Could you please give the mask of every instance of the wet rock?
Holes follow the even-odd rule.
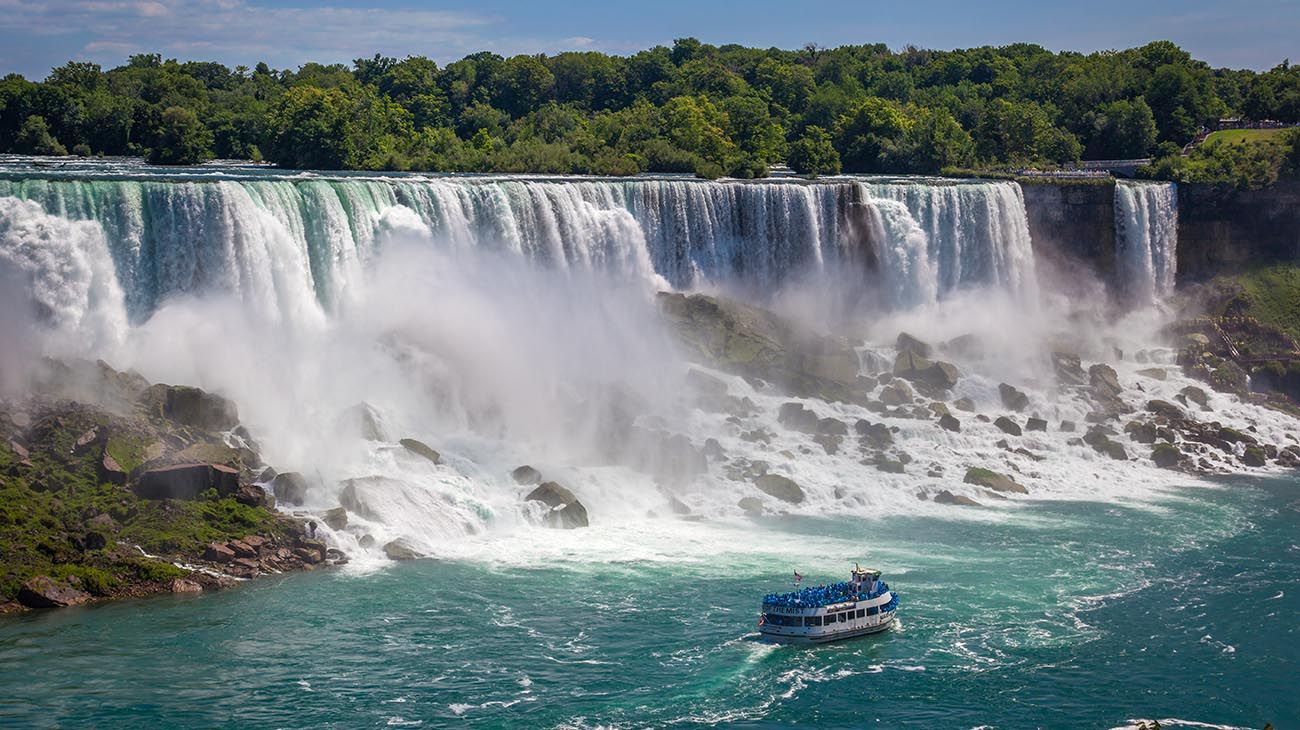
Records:
[[[1250,446],[1245,449],[1241,458],[1242,463],[1251,467],[1261,467],[1265,465],[1266,461],[1266,455],[1265,450],[1257,446]]]
[[[1008,417],[1004,416],[1000,416],[994,421],[994,425],[1003,432],[1015,436],[1022,436],[1022,431],[1021,427]]]
[[[232,496],[239,503],[249,506],[260,506],[272,510],[276,504],[275,497],[256,484],[249,484],[241,483]]]
[[[752,480],[756,487],[768,495],[783,501],[794,504],[801,503],[805,497],[802,488],[790,478],[775,474],[765,474]]]
[[[340,429],[357,435],[361,438],[372,441],[384,441],[388,440],[383,424],[383,419],[378,410],[368,403],[361,402],[345,410],[338,419],[338,425]]]
[[[854,429],[863,443],[874,448],[882,449],[894,444],[893,434],[889,427],[882,423],[872,423],[860,418],[855,424]]]
[[[908,380],[926,389],[933,390],[944,390],[952,388],[958,383],[960,372],[953,364],[939,361],[933,362],[914,352],[904,351],[897,356],[893,369],[893,375]]]
[[[194,594],[203,592],[203,587],[198,582],[183,578],[175,578],[171,583],[169,587],[170,592],[177,594]]]
[[[341,506],[329,510],[324,513],[321,518],[325,525],[335,531],[340,531],[346,528],[348,521],[348,514],[345,508]]]
[[[761,428],[741,433],[740,437],[742,441],[753,443],[770,443],[773,437],[771,433]]]
[[[376,540],[372,534],[364,534],[358,541],[358,545],[363,549],[370,549],[376,544]]]
[[[1128,424],[1125,428],[1132,440],[1138,443],[1148,444],[1152,444],[1157,440],[1158,434],[1156,426],[1150,423],[1134,421]]]
[[[959,420],[950,414],[944,414],[940,416],[938,423],[940,427],[951,432],[961,432],[961,425]]]
[[[915,396],[911,387],[904,380],[895,380],[890,384],[881,389],[879,396],[880,402],[888,406],[897,406],[905,404],[910,404]]]
[[[741,508],[747,516],[759,516],[765,511],[762,502],[758,498],[752,497],[743,497],[738,501],[737,506]]]
[[[950,490],[943,490],[934,496],[933,502],[940,504],[966,506],[980,506],[980,503],[973,499],[964,495],[954,495]]]
[[[818,416],[812,411],[806,408],[803,404],[795,402],[788,402],[781,405],[778,416],[778,422],[788,429],[808,433],[816,433],[819,421]]]
[[[877,470],[886,473],[901,474],[905,473],[905,465],[901,460],[883,459],[874,464]]]
[[[526,485],[540,484],[543,478],[541,472],[529,465],[523,465],[511,471],[511,477],[517,484]]]
[[[309,485],[303,476],[297,472],[284,472],[276,475],[271,483],[272,491],[278,502],[298,506],[302,505],[305,501]]]
[[[942,348],[945,353],[965,359],[983,358],[986,354],[985,343],[975,335],[967,333],[953,338],[943,343]]]
[[[1208,398],[1204,390],[1195,386],[1186,386],[1179,391],[1185,398],[1203,408],[1207,407],[1208,402]]]
[[[1025,393],[1006,383],[1000,383],[998,387],[1000,396],[1003,404],[1006,408],[1018,412],[1023,411],[1029,404],[1029,398]]]
[[[1225,426],[1218,429],[1217,435],[1219,439],[1234,444],[1239,443],[1253,446],[1258,444],[1258,440],[1254,437],[1237,429]]]
[[[16,597],[18,602],[24,606],[37,609],[66,607],[83,604],[91,600],[91,595],[62,581],[57,581],[47,576],[37,576],[23,583]]]
[[[231,496],[239,489],[239,472],[233,468],[218,464],[182,464],[145,471],[134,488],[135,494],[144,499],[172,499],[191,500],[196,499],[210,489],[214,489],[219,496]]]
[[[403,540],[399,539],[385,544],[382,549],[385,555],[391,560],[398,561],[413,560],[422,557],[420,553]]]
[[[1122,390],[1116,371],[1108,365],[1101,363],[1096,363],[1089,368],[1089,377],[1091,386],[1095,390],[1099,390],[1112,396],[1117,396]]]
[[[831,417],[827,417],[819,420],[816,425],[816,433],[835,436],[846,436],[848,433],[848,426],[843,422]]]
[[[717,460],[725,459],[726,453],[718,440],[714,438],[707,438],[702,448],[702,452],[706,458]]]
[[[1046,432],[1048,425],[1046,420],[1038,417],[1030,417],[1027,421],[1025,428],[1026,431],[1037,431]]]
[[[938,401],[934,401],[927,405],[929,410],[934,416],[939,417],[952,414],[951,412],[946,404]]]
[[[710,396],[725,396],[728,392],[728,385],[720,379],[695,368],[690,368],[687,373],[685,379],[686,385],[699,394]]]
[[[162,416],[180,424],[210,431],[226,431],[238,425],[238,414],[234,403],[225,398],[194,387],[182,386],[171,386],[159,384],[147,388],[141,397],[147,409],[155,415]]]
[[[1088,384],[1089,380],[1088,376],[1081,367],[1081,361],[1079,357],[1071,353],[1061,352],[1053,352],[1051,356],[1054,369],[1058,382],[1063,385],[1080,386]]]
[[[963,483],[984,487],[999,492],[1006,492],[1028,494],[1028,489],[1006,476],[987,469],[976,467],[969,467],[963,479]]]
[[[954,407],[962,411],[971,412],[975,412],[975,405],[973,399],[966,397],[962,397],[953,402]]]
[[[896,340],[896,349],[900,352],[909,352],[914,353],[924,358],[928,358],[932,351],[931,345],[905,332],[900,332]]]
[[[1159,443],[1154,446],[1152,450],[1151,457],[1152,460],[1159,468],[1172,469],[1178,468],[1184,457],[1184,455],[1178,447],[1169,443]]]
[[[274,468],[268,466],[260,472],[256,479],[257,483],[261,483],[263,484],[270,483],[278,473]]]
[[[1146,410],[1151,413],[1172,420],[1181,420],[1185,418],[1185,413],[1177,406],[1167,401],[1157,399],[1148,401],[1146,405]]]
[[[403,438],[398,443],[408,451],[424,458],[436,465],[441,463],[441,454],[423,442],[410,438]]]
[[[547,526],[568,529],[589,526],[587,510],[571,491],[556,482],[544,482],[526,496],[526,501],[538,501],[551,508],[545,518]]]
[[[1063,420],[1060,425],[1059,430],[1062,432],[1069,432],[1071,433],[1076,431],[1076,424],[1072,421],[1067,420]]]
[[[1164,381],[1168,378],[1167,370],[1163,368],[1148,368],[1137,371],[1138,375],[1160,381]]]

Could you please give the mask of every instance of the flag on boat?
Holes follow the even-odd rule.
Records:
[[[797,586],[802,580],[803,576],[796,571],[794,571],[794,581]]]

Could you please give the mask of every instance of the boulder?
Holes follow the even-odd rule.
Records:
[[[1152,461],[1160,468],[1171,469],[1177,468],[1183,459],[1183,455],[1180,449],[1175,445],[1168,443],[1159,443],[1154,446],[1152,450],[1151,457]]]
[[[1137,374],[1141,376],[1160,381],[1166,381],[1168,374],[1166,368],[1148,368],[1137,371]]]
[[[55,580],[47,576],[36,576],[23,583],[17,595],[17,601],[24,606],[37,609],[65,607],[83,604],[92,599],[90,594],[73,587],[65,582]]]
[[[565,529],[589,526],[588,514],[585,507],[571,491],[554,481],[541,484],[526,496],[526,501],[538,501],[551,508],[545,518],[547,526]]]
[[[909,352],[914,353],[924,358],[928,358],[932,351],[932,347],[927,343],[904,332],[900,332],[896,340],[896,348],[900,353],[905,352]]]
[[[968,333],[950,339],[942,344],[942,349],[945,353],[966,359],[981,358],[985,357],[987,353],[986,345],[978,336]]]
[[[540,484],[543,480],[542,473],[530,465],[523,465],[511,471],[511,477],[517,484],[526,485]]]
[[[223,497],[235,495],[239,488],[239,472],[231,467],[217,464],[182,464],[149,470],[142,474],[133,491],[140,497],[146,499],[171,499],[194,500],[211,488],[219,495]]]
[[[876,448],[883,449],[893,444],[893,434],[887,425],[880,423],[872,423],[860,418],[854,425],[854,429],[862,442]]]
[[[212,562],[225,563],[232,561],[236,558],[236,553],[228,544],[214,542],[208,545],[203,555],[203,558]]]
[[[886,473],[902,474],[905,473],[905,465],[901,460],[883,459],[876,463],[875,467],[879,471]]]
[[[272,509],[275,507],[276,501],[275,497],[256,484],[245,484],[241,483],[239,487],[233,495],[234,499],[238,502],[250,506],[260,506]]]
[[[950,490],[941,490],[932,500],[938,504],[968,506],[980,506],[980,503],[973,499],[964,495],[954,495]]]
[[[321,518],[325,525],[335,531],[340,531],[346,528],[348,521],[348,514],[345,508],[341,506],[329,510],[324,513]]]
[[[1203,389],[1195,386],[1186,386],[1179,391],[1185,398],[1203,408],[1207,407],[1208,401],[1207,395]]]
[[[1249,446],[1244,451],[1241,457],[1242,464],[1252,467],[1261,467],[1265,465],[1266,461],[1266,455],[1265,450],[1257,446]]]
[[[893,370],[895,376],[908,380],[920,386],[933,390],[946,390],[956,386],[960,376],[960,371],[950,363],[939,361],[931,361],[913,352],[905,351],[900,353],[896,359]]]
[[[1022,431],[1021,427],[1008,417],[1004,416],[999,416],[994,422],[995,426],[1005,433],[1015,436],[1022,436]]]
[[[1026,431],[1037,431],[1046,432],[1048,427],[1047,421],[1044,419],[1036,417],[1030,417],[1027,421],[1025,428]]]
[[[1029,404],[1029,399],[1026,394],[1014,387],[1006,383],[1000,383],[998,387],[1002,402],[1005,407],[1011,410],[1018,412],[1023,411]]]
[[[743,510],[747,516],[759,516],[763,513],[764,509],[762,502],[757,498],[748,496],[741,498],[736,505]]]
[[[808,433],[816,433],[819,420],[817,414],[804,407],[802,403],[788,402],[781,405],[778,416],[778,422],[788,429]]]
[[[1091,366],[1089,370],[1090,383],[1094,391],[1100,391],[1116,397],[1122,390],[1116,371],[1108,365],[1102,363],[1098,363]]]
[[[234,403],[225,398],[207,392],[195,387],[181,386],[155,385],[146,390],[144,398],[151,409],[160,405],[161,415],[180,424],[210,431],[223,431],[231,429],[238,425],[238,414]]]
[[[911,387],[904,380],[895,380],[888,385],[882,388],[879,395],[879,401],[888,406],[897,406],[911,403],[915,395]]]
[[[961,411],[972,412],[976,411],[974,401],[968,397],[962,397],[953,402],[954,407]]]
[[[111,484],[121,486],[126,486],[128,475],[124,468],[105,450],[99,463],[97,469],[99,480],[103,483]]]
[[[277,502],[299,506],[305,502],[309,486],[304,477],[299,472],[284,472],[276,475],[271,483],[272,490]]]
[[[1146,444],[1153,444],[1157,439],[1158,435],[1156,426],[1150,423],[1135,421],[1128,423],[1125,429],[1129,436],[1134,442]]]
[[[441,463],[441,457],[439,453],[424,443],[415,439],[409,438],[404,438],[399,440],[399,444],[412,453],[426,459],[436,465]]]
[[[1179,349],[1189,349],[1197,353],[1204,352],[1209,349],[1210,339],[1207,335],[1197,332],[1193,332],[1181,336],[1176,343]]]
[[[182,578],[175,578],[171,583],[169,588],[171,593],[180,594],[193,594],[200,593],[204,590],[198,582]]]
[[[1163,400],[1150,400],[1146,405],[1146,410],[1151,413],[1172,420],[1181,420],[1185,418],[1185,414],[1178,406]]]
[[[983,487],[999,492],[1006,492],[1028,494],[1028,489],[1006,476],[987,469],[975,467],[969,467],[962,482]]]
[[[1061,352],[1053,352],[1051,357],[1057,380],[1061,385],[1078,386],[1088,385],[1089,381],[1088,374],[1082,369],[1080,357],[1071,353]]]
[[[762,491],[770,496],[792,504],[802,503],[805,495],[801,487],[795,482],[787,477],[774,474],[764,474],[754,479],[754,484]]]
[[[941,428],[953,432],[961,432],[961,425],[959,420],[950,414],[944,414],[940,416],[938,423]]]
[[[1059,430],[1062,432],[1072,433],[1076,431],[1076,425],[1073,421],[1067,420],[1063,420],[1060,425]]]

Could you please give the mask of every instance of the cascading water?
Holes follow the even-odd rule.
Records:
[[[797,273],[836,271],[863,245],[873,248],[883,276],[862,286],[881,286],[886,306],[905,307],[928,303],[960,287],[990,284],[1032,297],[1035,289],[1033,264],[1020,189],[1012,183],[861,184],[715,183],[680,180],[590,181],[394,178],[144,179],[24,177],[0,181],[0,195],[38,202],[50,215],[97,222],[103,229],[133,321],[143,321],[170,295],[216,291],[233,293],[265,313],[299,320],[333,308],[363,266],[404,219],[399,210],[411,211],[432,240],[453,250],[493,250],[521,256],[554,268],[598,271],[661,288],[691,289],[712,285],[738,286],[752,292],[772,292]],[[850,201],[855,198],[870,211],[865,242],[851,242]]]
[[[1117,273],[1120,292],[1129,302],[1138,306],[1159,305],[1173,290],[1175,285],[1178,217],[1176,184],[1124,181],[1118,181],[1115,191],[1115,210],[1117,253]]]

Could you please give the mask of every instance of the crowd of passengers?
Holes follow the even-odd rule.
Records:
[[[884,581],[877,581],[874,591],[858,593],[854,583],[846,581],[824,586],[809,587],[793,592],[781,594],[768,594],[764,599],[764,605],[794,607],[820,606],[878,596],[888,589]]]

